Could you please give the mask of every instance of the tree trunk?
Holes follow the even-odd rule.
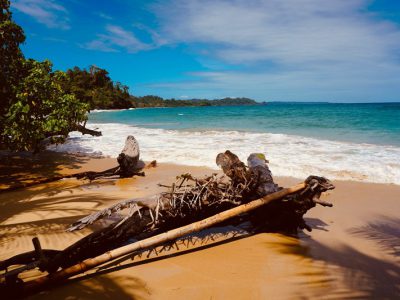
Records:
[[[273,179],[272,174],[267,164],[268,162],[266,159],[264,154],[260,153],[253,153],[248,157],[247,161],[250,172],[254,174],[251,176],[258,178],[258,182],[255,185],[254,192],[256,196],[260,197],[278,191],[279,189],[278,185],[274,183]]]
[[[132,135],[127,137],[124,148],[117,158],[120,167],[120,171],[119,173],[121,178],[127,177],[131,177],[137,172],[140,152],[139,149],[139,145],[137,141]]]
[[[75,126],[75,130],[81,132],[83,134],[88,134],[94,136],[102,136],[102,133],[99,131],[89,129],[79,124],[76,124]]]

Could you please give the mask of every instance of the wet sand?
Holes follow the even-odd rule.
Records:
[[[313,298],[334,299],[353,298],[394,299],[400,297],[400,217],[399,212],[400,186],[391,185],[335,181],[336,189],[326,196],[326,200],[335,203],[333,208],[317,207],[308,212],[306,218],[313,231],[301,233],[296,237],[267,233],[247,236],[233,228],[217,228],[195,235],[194,245],[185,240],[178,243],[179,250],[173,249],[159,253],[145,253],[140,257],[129,257],[95,274],[90,272],[68,284],[32,297],[36,299],[223,299],[296,299]],[[61,249],[91,232],[91,228],[69,234],[65,231],[66,226],[81,217],[122,200],[151,195],[163,190],[157,183],[169,184],[174,181],[176,175],[189,172],[198,177],[215,172],[211,169],[161,164],[156,168],[146,170],[146,177],[116,180],[99,180],[92,183],[70,179],[10,192],[0,192],[0,260],[32,249],[31,237],[38,236],[44,248]],[[88,170],[101,170],[113,167],[117,162],[113,159],[60,156],[50,159],[51,153],[41,158],[37,156],[33,162],[27,158],[3,160],[0,169],[1,188],[18,183],[22,178],[29,179],[61,173],[66,174]],[[283,186],[288,186],[303,180],[291,178],[276,178],[277,182]],[[10,163],[17,159],[18,164]]]

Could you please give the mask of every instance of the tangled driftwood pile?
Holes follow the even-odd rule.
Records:
[[[188,174],[178,176],[176,182],[166,187],[167,191],[151,198],[127,200],[78,220],[69,227],[69,231],[79,230],[103,218],[126,211],[118,221],[85,237],[62,251],[42,250],[39,241],[35,240],[35,251],[14,257],[0,263],[0,269],[6,269],[13,265],[21,264],[26,266],[6,273],[4,287],[9,291],[16,287],[18,291],[32,292],[63,280],[126,254],[142,249],[146,249],[171,241],[190,233],[230,219],[230,222],[248,220],[252,222],[254,231],[281,231],[293,233],[300,229],[312,230],[304,221],[303,216],[306,212],[317,204],[331,207],[330,203],[319,200],[321,193],[334,188],[330,181],[322,177],[312,176],[308,177],[305,182],[291,188],[282,188],[275,184],[263,154],[255,153],[250,155],[246,166],[233,152],[227,151],[217,156],[216,163],[222,168],[224,175],[220,177],[216,174],[201,179],[195,178]],[[26,283],[21,282],[18,278],[19,272],[34,267],[51,274]]]

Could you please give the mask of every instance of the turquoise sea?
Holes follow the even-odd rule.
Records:
[[[231,130],[255,132],[278,133],[342,141],[348,141],[365,143],[395,145],[400,146],[400,103],[366,104],[305,103],[271,103],[263,106],[200,107],[162,108],[154,108],[116,111],[91,114],[90,121],[94,123],[120,123],[149,128],[157,128],[179,130]]]
[[[244,161],[251,152],[264,152],[269,159],[271,169],[275,175],[302,177],[312,174],[325,176],[336,179],[391,183],[400,184],[400,103],[361,104],[313,103],[268,103],[267,105],[253,106],[154,108],[136,109],[116,111],[95,111],[90,114],[89,127],[98,128],[104,133],[102,137],[81,136],[80,134],[72,134],[67,144],[57,148],[61,151],[80,152],[116,156],[122,148],[127,135],[133,134],[139,142],[143,159],[210,167],[215,168],[215,158],[218,153],[227,149],[237,153]]]

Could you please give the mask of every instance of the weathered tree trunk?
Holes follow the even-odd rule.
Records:
[[[139,145],[137,141],[134,137],[130,135],[126,140],[125,145],[122,151],[119,155],[117,159],[120,169],[119,173],[121,177],[131,177],[134,175],[138,168],[139,157],[140,153],[139,149]]]
[[[257,183],[255,183],[254,193],[254,197],[260,197],[278,191],[279,189],[278,185],[274,183],[273,179],[272,174],[267,164],[268,162],[266,159],[264,154],[260,153],[253,153],[248,157],[247,162],[250,172],[254,174],[251,176],[258,179]]]
[[[249,194],[245,196],[254,198],[263,196],[267,194],[275,192],[279,189],[278,185],[274,183],[271,171],[270,171],[264,154],[260,153],[254,153],[250,154],[247,160],[248,165],[247,166],[234,154],[228,150],[224,153],[218,154],[216,161],[217,165],[221,167],[224,173],[233,180],[237,184],[244,184],[249,186]]]

